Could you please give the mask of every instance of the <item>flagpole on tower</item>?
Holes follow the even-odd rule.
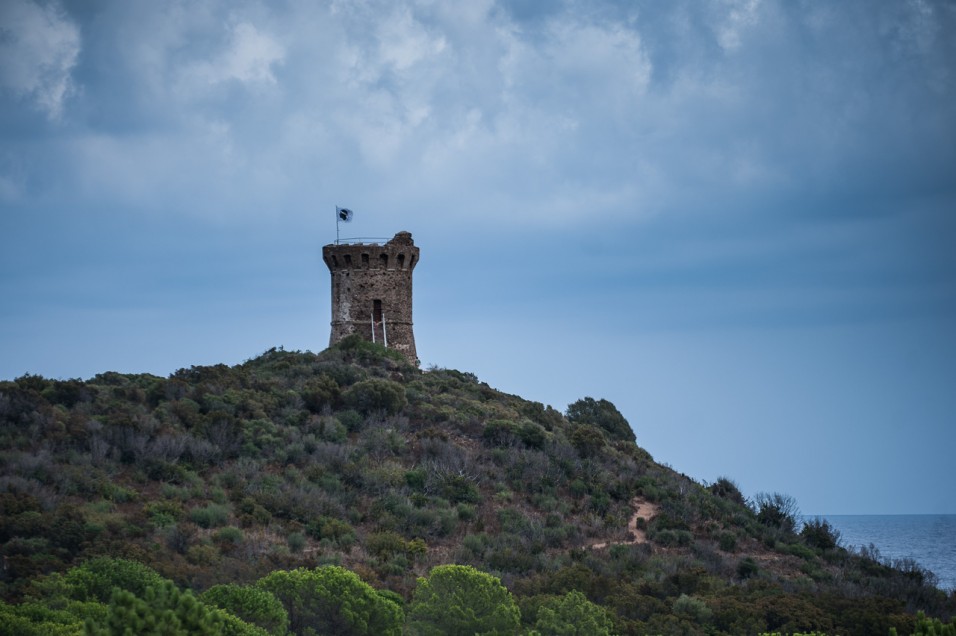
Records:
[[[349,209],[336,206],[336,245],[340,244],[339,231],[339,222],[350,222],[354,213]]]

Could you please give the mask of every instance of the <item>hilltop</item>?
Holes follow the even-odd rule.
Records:
[[[0,582],[7,613],[31,603],[50,608],[59,575],[98,557],[135,561],[197,595],[218,584],[250,584],[277,571],[340,565],[402,607],[434,567],[454,562],[495,576],[513,594],[525,628],[533,626],[549,600],[576,591],[606,612],[616,634],[713,634],[815,631],[845,634],[913,633],[918,610],[948,621],[956,610],[956,598],[935,588],[933,575],[911,562],[885,563],[873,552],[855,553],[840,547],[838,534],[824,522],[797,523],[793,500],[773,493],[747,502],[730,477],[703,485],[657,462],[640,445],[627,421],[609,401],[581,398],[564,411],[495,390],[471,374],[448,369],[419,370],[399,354],[353,337],[319,354],[273,350],[240,364],[193,367],[162,377],[107,372],[86,380],[53,380],[31,375],[0,383]],[[782,459],[781,466],[801,467],[801,458]]]

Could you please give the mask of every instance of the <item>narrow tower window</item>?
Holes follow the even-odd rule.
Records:
[[[361,255],[362,260],[362,264],[367,267],[369,264],[369,256],[366,252]]]
[[[380,255],[380,259],[382,266],[382,267],[387,269],[388,265],[388,255],[384,253]]]
[[[405,254],[398,254],[397,258],[398,264],[399,269],[404,269]]]

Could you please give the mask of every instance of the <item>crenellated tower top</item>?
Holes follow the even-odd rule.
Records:
[[[412,326],[412,272],[419,259],[419,248],[415,246],[410,233],[402,230],[386,243],[344,243],[330,244],[323,247],[323,259],[330,271],[332,282],[332,313],[330,346],[351,334],[358,334],[365,338],[402,352],[415,365],[418,361]]]

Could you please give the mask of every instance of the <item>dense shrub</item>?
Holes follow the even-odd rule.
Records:
[[[538,607],[534,630],[542,636],[611,636],[613,628],[613,622],[607,610],[589,601],[582,593],[572,590],[563,596],[550,598]]]
[[[519,433],[518,427],[514,422],[507,420],[491,420],[486,423],[482,433],[482,436],[486,443],[493,446],[501,446],[509,444],[513,444],[517,441]]]
[[[190,591],[180,592],[171,581],[148,587],[142,599],[125,590],[117,589],[113,593],[106,619],[99,623],[90,620],[86,625],[86,635],[91,636],[116,636],[130,634],[149,636],[266,636],[266,632],[216,608],[205,605],[195,598]]]
[[[795,500],[790,496],[778,493],[758,493],[754,498],[754,505],[757,511],[757,520],[763,525],[789,533],[795,531],[799,510]]]
[[[634,442],[636,438],[634,433],[628,422],[613,404],[605,399],[595,400],[590,397],[586,397],[569,405],[566,414],[568,420],[573,424],[589,424],[604,430],[612,440],[620,440]]]
[[[296,633],[334,634],[342,636],[401,636],[404,616],[402,610],[395,602],[378,593],[354,573],[337,566],[326,566],[311,570],[303,568],[287,571],[275,571],[259,581],[256,586],[275,595],[285,607],[289,617],[289,628]]]
[[[190,520],[203,528],[214,528],[226,525],[229,519],[229,508],[223,505],[209,502],[206,506],[192,509],[189,514]]]
[[[742,506],[747,503],[737,484],[732,479],[725,477],[721,477],[709,487],[710,492],[716,496],[733,502]]]
[[[722,532],[718,538],[718,544],[721,550],[728,552],[732,552],[736,550],[737,544],[737,539],[735,534],[731,532]]]
[[[389,380],[375,379],[369,379],[357,383],[351,386],[343,395],[344,402],[350,407],[366,415],[381,411],[391,415],[397,413],[407,405],[404,387],[400,384]]]
[[[520,612],[512,596],[496,577],[467,566],[457,565],[446,565],[434,567],[426,578],[419,578],[409,609],[408,621],[409,633],[418,636],[469,636],[501,634],[515,634],[520,624]]]
[[[801,530],[800,535],[808,546],[822,550],[829,550],[835,548],[839,545],[840,537],[840,532],[826,521],[828,520],[816,518],[805,522]]]
[[[226,610],[251,625],[255,625],[276,636],[284,636],[288,625],[288,615],[285,609],[276,597],[271,593],[261,588],[231,584],[221,584],[210,588],[199,597],[205,603]]]
[[[139,597],[144,596],[148,588],[163,584],[165,580],[154,570],[138,562],[107,557],[98,557],[71,569],[64,575],[55,575],[37,584],[39,590],[64,594],[69,598],[81,601],[94,600],[105,603],[110,601],[114,587],[125,590]]]
[[[326,373],[322,373],[316,378],[308,382],[302,389],[302,398],[307,408],[314,413],[320,413],[323,409],[330,408],[337,406],[341,397],[341,391],[339,385],[336,380]]]
[[[599,429],[591,425],[583,424],[575,427],[572,432],[570,438],[571,443],[580,454],[585,457],[589,457],[594,456],[602,452],[607,443],[604,433]]]
[[[738,562],[738,565],[736,571],[738,577],[742,579],[747,579],[756,575],[759,571],[759,567],[756,561],[750,557],[746,557]]]
[[[673,603],[673,610],[675,615],[695,623],[702,624],[709,622],[712,616],[712,611],[703,600],[696,597],[685,594],[681,594]]]

